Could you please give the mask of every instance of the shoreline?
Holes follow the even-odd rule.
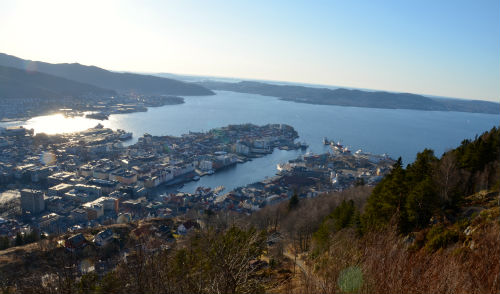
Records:
[[[65,105],[57,107],[57,109],[42,109],[48,106],[50,101],[42,102],[40,111],[30,114],[31,109],[23,109],[21,115],[10,117],[0,117],[0,123],[6,123],[25,122],[35,117],[58,114],[62,114],[66,117],[85,117],[90,113],[97,114],[97,116],[102,115],[103,119],[98,118],[88,117],[89,119],[102,120],[106,120],[109,115],[116,114],[122,114],[142,112],[147,112],[150,107],[160,107],[170,105],[180,105],[185,103],[185,99],[183,97],[173,96],[151,96],[147,97],[135,97],[127,97],[110,104],[103,104],[99,105],[99,103],[110,103],[113,97],[107,101],[98,102],[96,106],[87,106],[82,107],[79,105],[67,106]],[[22,103],[22,101],[17,100],[18,103]]]

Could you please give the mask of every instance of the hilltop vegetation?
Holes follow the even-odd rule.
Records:
[[[302,236],[298,239],[310,238],[311,242],[305,247],[294,239],[293,233],[289,232],[294,251],[305,256],[304,261],[309,265],[294,289],[299,293],[328,293],[351,292],[376,293],[497,293],[500,288],[500,239],[500,210],[498,204],[500,177],[500,132],[496,127],[473,140],[464,140],[458,148],[447,152],[438,160],[430,149],[419,153],[415,162],[404,168],[399,160],[394,166],[392,172],[375,187],[364,202],[358,191],[355,195],[343,195],[342,201],[328,213],[323,212],[323,217],[308,218],[309,236]],[[320,207],[332,201],[320,198],[309,200],[299,205],[295,215],[289,214],[281,218],[281,223],[300,221],[300,215],[308,216],[312,207]],[[346,271],[353,275],[345,282]]]
[[[496,127],[472,141],[465,139],[459,147],[444,154],[441,159],[436,158],[432,150],[427,149],[417,155],[415,162],[403,168],[400,159],[394,166],[392,172],[377,185],[367,203],[363,217],[363,224],[365,228],[379,228],[387,224],[393,216],[397,214],[397,224],[399,232],[405,234],[417,229],[423,229],[428,225],[431,217],[440,218],[456,218],[464,196],[484,190],[498,190],[500,181],[500,132]]]
[[[202,228],[175,243],[155,235],[154,228],[173,225],[170,220],[156,219],[125,224],[107,226],[116,236],[113,242],[101,247],[91,244],[78,251],[69,252],[59,244],[67,235],[42,240],[37,243],[15,247],[0,252],[0,286],[4,292],[29,293],[262,293],[270,278],[261,271],[262,265],[259,259],[266,248],[266,232],[252,228],[246,228],[229,225],[225,222],[217,222],[217,217],[213,216],[206,222],[211,224],[206,229]],[[102,270],[86,271],[85,266],[95,265],[112,269],[104,272]],[[87,229],[79,231],[86,236],[94,235],[98,230]]]

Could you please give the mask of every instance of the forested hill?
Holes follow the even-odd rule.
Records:
[[[197,83],[212,90],[221,90],[264,95],[265,96],[271,96],[286,100],[303,103],[346,106],[374,108],[397,109],[429,110],[438,111],[454,111],[496,114],[500,114],[500,104],[486,101],[453,99],[440,98],[436,99],[420,95],[405,93],[395,93],[379,91],[368,91],[354,90],[342,88],[334,89],[309,87],[290,85],[279,85],[248,81],[244,81],[236,83],[219,82],[207,80]]]
[[[482,191],[498,191],[500,186],[500,130],[496,127],[473,140],[464,140],[459,147],[446,153],[439,159],[434,154],[432,150],[427,149],[417,155],[415,162],[404,168],[399,160],[394,167],[392,172],[377,185],[367,202],[363,219],[365,229],[373,227],[380,228],[387,224],[396,215],[398,231],[403,234],[428,227],[430,221],[433,216],[443,219],[457,219],[464,205],[464,197]]]
[[[444,154],[441,158],[437,158],[432,150],[427,149],[418,154],[415,162],[404,167],[400,159],[388,175],[368,193],[358,190],[348,194],[305,200],[292,211],[285,206],[258,213],[255,218],[268,219],[281,214],[278,226],[284,228],[297,253],[306,256],[304,260],[309,266],[312,274],[302,282],[309,286],[300,291],[323,292],[325,288],[341,292],[366,293],[498,293],[500,289],[500,238],[500,212],[499,201],[500,179],[500,130],[496,127],[472,140],[464,140],[459,147]],[[347,272],[352,280],[341,282]],[[327,214],[323,207],[332,207]]]
[[[53,64],[44,62],[27,60],[1,53],[0,54],[0,65],[12,67],[24,70],[29,70],[41,72],[106,89],[111,89],[123,93],[137,93],[149,95],[213,95],[213,92],[199,85],[183,82],[177,80],[147,75],[113,72],[94,66],[87,66],[76,63]]]
[[[116,94],[114,91],[100,88],[92,85],[77,82],[47,74],[38,72],[30,72],[10,67],[0,66],[0,99],[7,98],[59,98],[70,97],[79,98],[87,95],[102,96],[111,96]]]

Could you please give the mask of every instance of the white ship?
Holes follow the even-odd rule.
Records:
[[[131,139],[133,134],[131,132],[128,132],[121,134],[119,137],[120,140],[127,140]]]

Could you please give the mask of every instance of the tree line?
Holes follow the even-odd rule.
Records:
[[[417,154],[416,160],[404,169],[400,158],[395,164],[390,174],[385,177],[374,189],[367,202],[362,218],[362,229],[367,230],[375,228],[380,228],[388,224],[391,219],[395,218],[399,232],[404,234],[427,227],[432,217],[438,219],[454,219],[462,203],[463,197],[481,190],[498,189],[500,185],[500,131],[495,126],[492,130],[484,133],[473,141],[465,139],[458,148],[448,151],[439,160],[431,149],[427,149]]]

